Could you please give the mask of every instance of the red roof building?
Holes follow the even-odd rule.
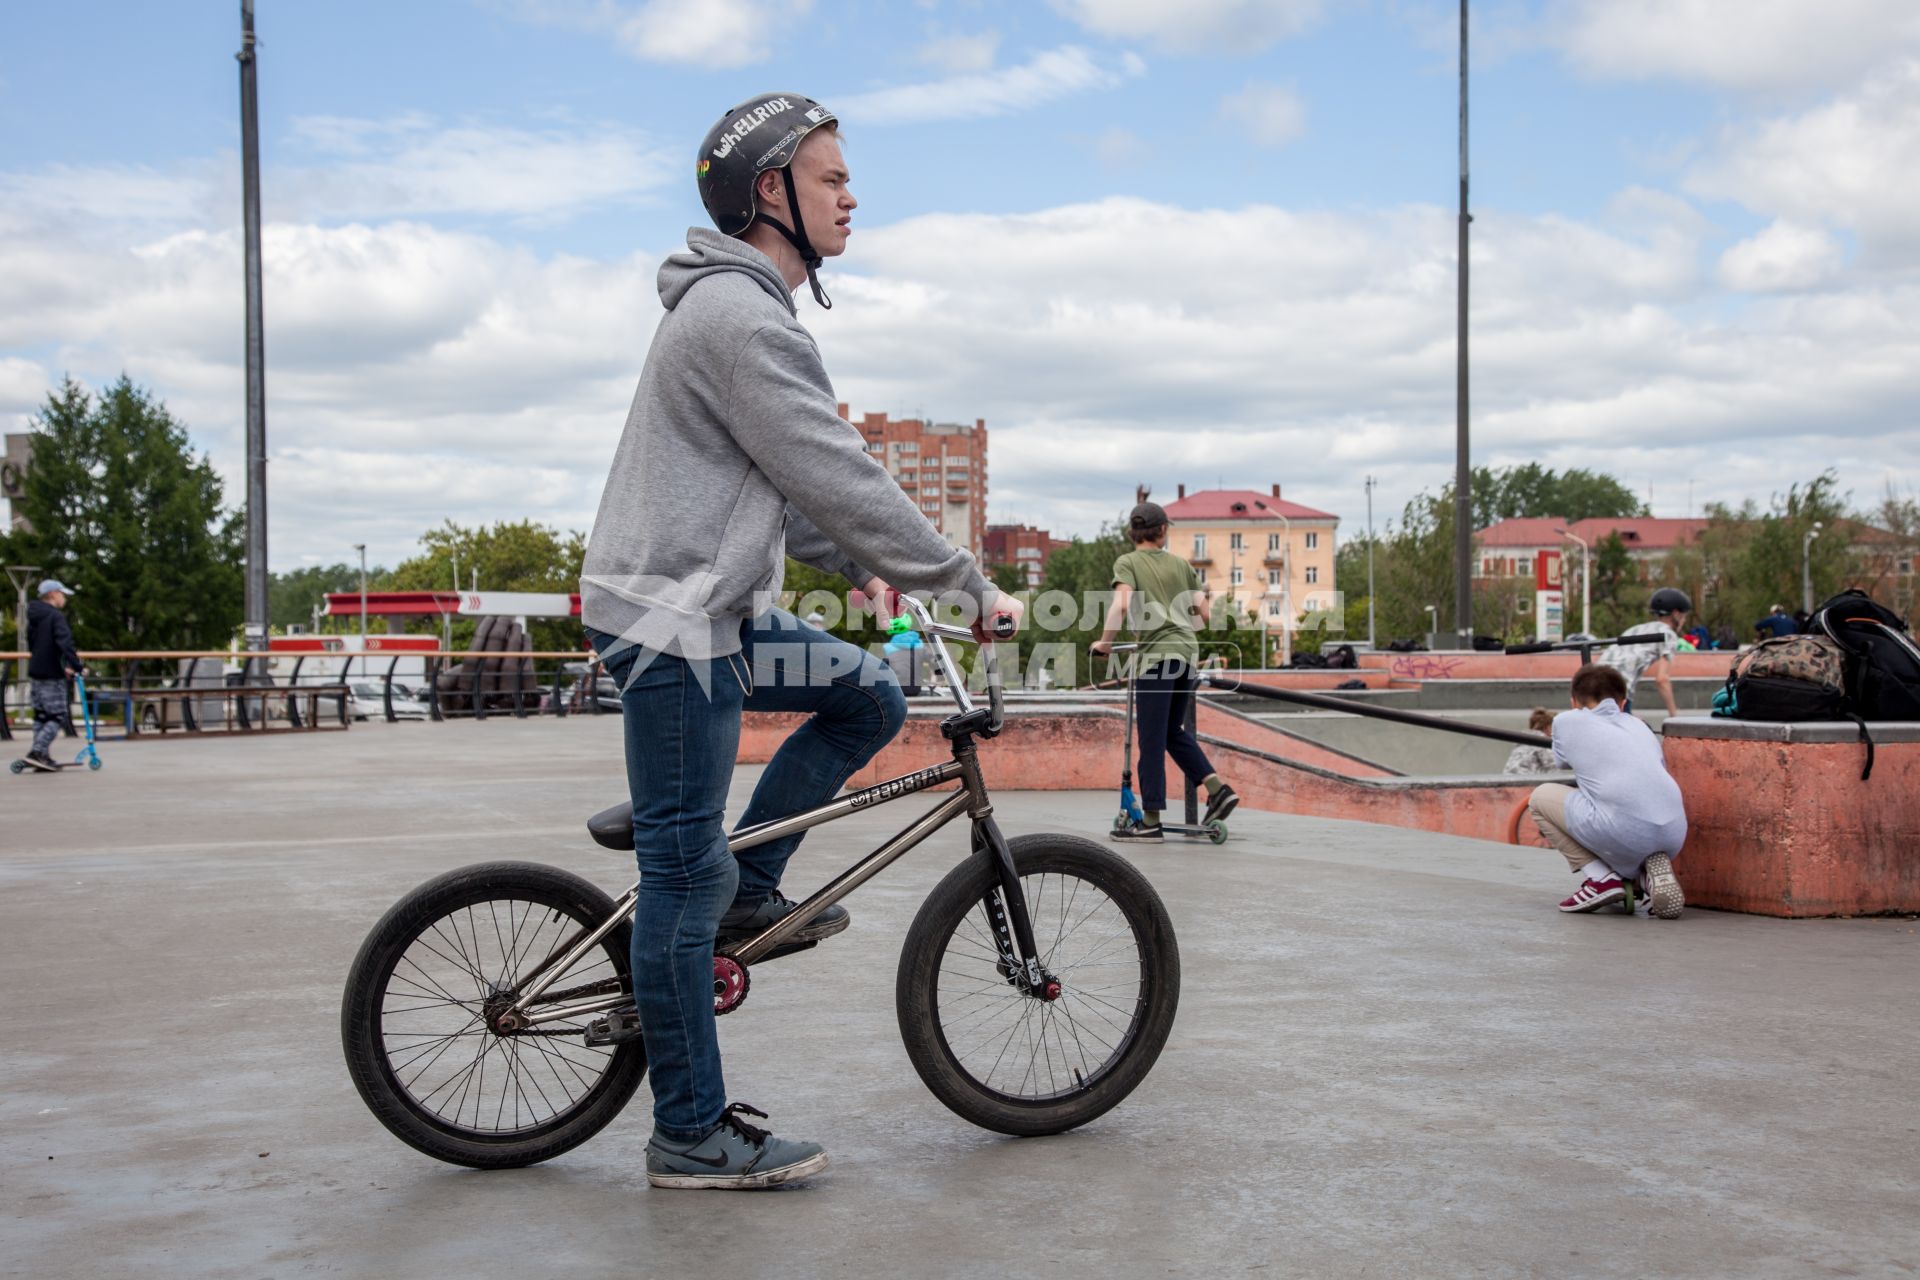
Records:
[[[1335,597],[1336,515],[1281,499],[1281,485],[1273,484],[1268,492],[1223,489],[1188,493],[1185,484],[1177,486],[1175,501],[1162,503],[1173,526],[1167,550],[1190,561],[1211,591],[1220,596],[1232,595],[1242,608],[1277,625],[1289,610],[1297,617],[1301,612],[1331,607]]]
[[[1480,559],[1478,577],[1533,576],[1535,557],[1543,550],[1570,549],[1579,554],[1575,536],[1592,548],[1616,531],[1630,555],[1637,560],[1657,559],[1697,539],[1709,522],[1704,518],[1598,517],[1569,523],[1557,517],[1519,517],[1500,521],[1478,532]],[[1572,537],[1557,531],[1566,530]]]

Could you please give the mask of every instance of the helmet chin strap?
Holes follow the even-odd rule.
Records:
[[[824,309],[832,309],[832,303],[820,284],[815,271],[823,260],[810,243],[800,211],[796,186],[789,166],[781,170],[794,222],[793,229],[762,212],[756,212],[753,221],[772,227],[784,237],[802,258],[811,290],[816,302]]]

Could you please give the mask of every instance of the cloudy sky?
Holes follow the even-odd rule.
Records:
[[[842,398],[861,410],[990,423],[992,516],[1088,533],[1128,502],[1134,485],[1284,485],[1286,496],[1364,524],[1363,476],[1378,475],[1381,516],[1452,474],[1458,9],[1425,0],[341,0],[259,0],[273,564],[344,560],[355,541],[390,563],[442,518],[589,524],[656,317],[655,267],[701,216],[691,174],[698,138],[727,106],[766,88],[810,93],[842,115],[859,209],[849,252],[826,275],[833,312],[802,302]],[[1657,515],[1774,492],[1832,466],[1860,502],[1920,479],[1920,8],[1907,0],[1489,0],[1474,13],[1474,460],[1604,468],[1648,495]],[[96,386],[124,371],[165,398],[239,493],[244,449],[236,2],[8,5],[0,26],[0,416],[14,431],[65,372]]]

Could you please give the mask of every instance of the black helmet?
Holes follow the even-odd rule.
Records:
[[[1650,612],[1658,617],[1677,612],[1692,612],[1693,604],[1690,598],[1684,591],[1670,587],[1665,587],[1654,592],[1649,601]]]
[[[798,198],[790,166],[802,140],[812,131],[837,120],[831,111],[804,95],[775,93],[756,96],[727,111],[707,133],[697,161],[696,176],[703,204],[720,233],[738,237],[757,221],[773,227],[784,236],[804,260],[813,294],[823,307],[831,306],[814,273],[822,260],[811,244],[799,213]],[[791,228],[755,210],[754,188],[759,175],[772,168],[782,172],[795,225]]]

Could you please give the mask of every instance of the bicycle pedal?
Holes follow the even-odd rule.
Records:
[[[615,1045],[640,1038],[641,1033],[640,1024],[636,1010],[616,1010],[603,1017],[590,1022],[584,1034],[584,1042],[589,1048]]]

